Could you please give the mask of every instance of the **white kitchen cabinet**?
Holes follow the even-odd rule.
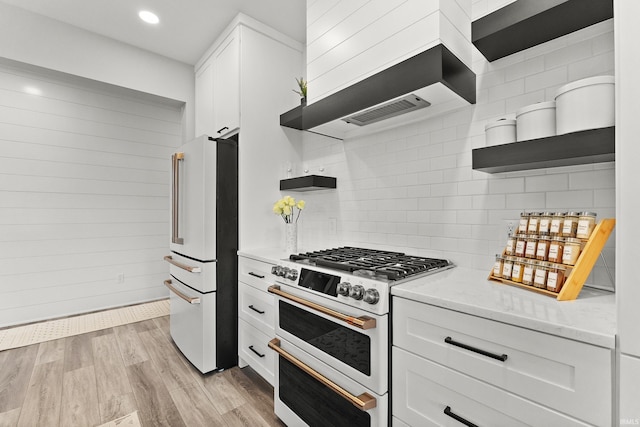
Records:
[[[213,56],[213,126],[216,132],[211,135],[222,137],[235,131],[240,127],[240,34],[238,28],[227,37],[222,44],[216,51]]]
[[[238,26],[228,35],[206,61],[196,70],[195,85],[195,119],[196,135],[206,134],[210,136],[221,137],[232,134],[240,127],[240,31]]]
[[[274,300],[273,295],[268,293],[267,288],[275,282],[271,270],[272,264],[239,255],[238,266],[238,304],[239,330],[238,351],[240,367],[250,366],[271,384],[273,385],[275,364],[274,352],[268,349],[268,342],[275,336],[274,327]]]
[[[620,379],[619,383],[620,391],[620,425],[640,425],[640,382],[637,381],[640,377],[640,358],[633,357],[623,354],[620,357]]]
[[[422,303],[393,297],[393,415],[411,425],[438,425],[451,418],[443,413],[448,405],[455,413],[479,425],[520,425],[518,423],[540,425],[610,425],[613,417],[613,354],[612,350]],[[416,399],[423,399],[421,407]]]

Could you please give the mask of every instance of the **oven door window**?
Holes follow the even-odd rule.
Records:
[[[370,337],[290,304],[281,300],[279,300],[279,324],[280,328],[294,335],[300,339],[366,375],[371,375],[371,342]]]
[[[312,427],[337,427],[341,426],[348,427],[370,427],[371,421],[369,413],[360,410],[326,386],[319,382],[284,358],[279,357],[279,394],[280,400],[305,422]]]

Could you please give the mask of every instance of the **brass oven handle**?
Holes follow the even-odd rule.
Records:
[[[200,304],[200,301],[201,302],[199,297],[190,297],[182,293],[172,286],[172,281],[169,279],[164,281],[165,286],[171,291],[179,297],[190,304]]]
[[[202,268],[198,266],[194,267],[181,263],[173,259],[172,256],[164,256],[164,260],[175,266],[185,270],[191,273],[200,273]]]
[[[277,338],[273,338],[268,344],[269,348],[275,351],[285,359],[312,377],[319,382],[328,387],[362,411],[366,411],[375,408],[377,404],[375,398],[366,392],[358,396],[353,395],[332,381],[305,364],[294,356],[284,350],[280,346],[280,340]]]
[[[180,161],[184,159],[184,153],[180,152],[172,154],[172,175],[173,183],[171,204],[172,206],[172,243],[180,244],[184,244],[184,239],[179,236],[179,167]]]
[[[268,292],[275,294],[284,298],[298,303],[312,309],[350,324],[364,330],[376,328],[376,319],[366,316],[357,317],[349,316],[316,303],[300,298],[296,296],[280,290],[280,286],[276,285],[273,285],[268,288]]]

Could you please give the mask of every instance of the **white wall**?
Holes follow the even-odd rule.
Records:
[[[474,49],[473,69],[477,76],[477,104],[446,115],[364,137],[340,141],[328,139],[304,143],[303,161],[315,174],[323,166],[327,175],[337,176],[338,190],[304,195],[308,202],[301,231],[307,247],[314,249],[346,244],[393,249],[410,253],[451,258],[456,264],[490,270],[494,254],[502,250],[506,237],[504,221],[518,218],[521,211],[592,210],[598,213],[598,218],[615,217],[615,163],[610,163],[497,174],[473,171],[471,167],[471,149],[485,146],[484,125],[501,117],[514,118],[518,108],[540,101],[553,100],[558,87],[568,82],[595,75],[614,74],[613,19],[491,63]],[[603,268],[597,268],[588,282],[610,287],[610,281]],[[604,252],[610,267],[615,265],[615,231]],[[337,232],[333,233],[330,218],[336,218]]]
[[[186,103],[183,127],[184,137],[186,141],[193,137],[194,121],[193,107],[194,93],[194,83],[193,66],[186,64],[128,45],[10,5],[0,3],[0,58],[2,57],[115,85],[180,101]]]
[[[162,258],[168,251],[169,155],[181,142],[182,103],[10,61],[4,59],[0,64],[0,230],[0,327],[166,297],[167,292],[162,283],[169,271]]]

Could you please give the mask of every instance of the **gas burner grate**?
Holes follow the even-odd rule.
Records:
[[[352,247],[341,247],[336,248],[290,255],[290,260],[309,263],[318,266],[350,272],[362,272],[375,276],[381,276],[390,280],[398,280],[415,275],[453,267],[452,263],[445,259],[427,258],[407,255],[403,253]]]

